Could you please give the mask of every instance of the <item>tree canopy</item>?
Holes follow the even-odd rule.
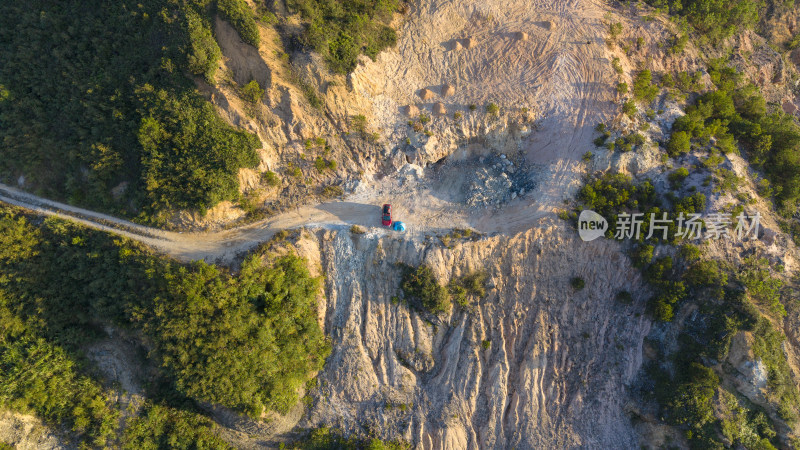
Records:
[[[0,7],[0,138],[0,179],[14,182],[23,174],[26,186],[39,194],[148,221],[157,221],[160,212],[173,208],[205,209],[224,199],[235,199],[238,195],[237,169],[257,165],[256,149],[261,145],[256,137],[230,127],[199,94],[190,75],[199,75],[212,82],[221,53],[209,25],[212,6],[208,0],[169,2],[161,0],[122,0],[113,2],[69,0],[58,2],[36,0],[27,2],[1,2]]]

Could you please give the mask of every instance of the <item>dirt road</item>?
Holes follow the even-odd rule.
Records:
[[[379,225],[380,215],[380,205],[344,201],[337,201],[302,207],[266,220],[227,230],[212,232],[172,232],[144,226],[125,220],[88,210],[41,198],[0,183],[0,201],[28,209],[40,214],[67,219],[98,230],[115,233],[140,242],[183,261],[198,260],[202,259],[211,262],[225,262],[269,239],[279,230],[307,226],[343,227],[355,224],[369,227]]]

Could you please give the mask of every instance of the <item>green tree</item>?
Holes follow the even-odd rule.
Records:
[[[672,133],[667,144],[667,152],[669,156],[674,157],[688,153],[691,148],[690,135],[683,131],[676,131]]]
[[[635,99],[649,104],[653,101],[659,92],[659,88],[652,83],[652,75],[650,70],[645,69],[638,73],[634,79],[633,88],[633,94]]]
[[[258,103],[264,95],[264,91],[256,80],[252,80],[242,87],[241,91],[241,95],[243,99],[251,103]]]

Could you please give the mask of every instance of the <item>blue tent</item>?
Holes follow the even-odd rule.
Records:
[[[393,229],[396,231],[403,232],[407,229],[406,228],[403,222],[399,221],[395,221],[393,224]]]

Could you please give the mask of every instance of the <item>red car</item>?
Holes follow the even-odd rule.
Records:
[[[382,208],[382,225],[388,227],[392,225],[391,208],[391,204],[384,204]]]

